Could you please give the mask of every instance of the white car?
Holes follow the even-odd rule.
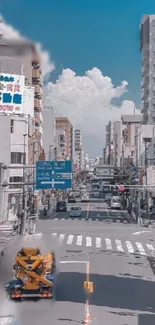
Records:
[[[121,209],[121,200],[117,197],[113,197],[111,200],[111,209]]]
[[[70,212],[70,217],[81,217],[81,208],[79,207],[71,207]]]
[[[90,200],[90,198],[88,194],[87,193],[83,193],[85,194],[82,194],[81,198],[81,202],[89,202]]]

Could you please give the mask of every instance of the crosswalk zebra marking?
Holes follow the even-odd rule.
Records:
[[[61,242],[64,240],[65,236],[65,234],[60,234],[59,239]]]
[[[69,235],[67,240],[67,244],[70,245],[72,244],[74,236],[73,235]]]
[[[153,245],[149,244],[146,244],[147,248],[152,251],[154,251],[154,249]]]
[[[97,236],[96,241],[96,248],[101,248],[102,244],[101,246],[101,238],[98,238]]]
[[[135,243],[139,251],[140,255],[146,255],[146,253],[144,249],[142,244],[138,242]]]
[[[112,246],[111,239],[107,238],[105,238],[106,246],[106,247],[108,250],[112,250]]]
[[[129,253],[132,254],[134,253],[134,250],[132,245],[130,241],[126,241],[125,244],[126,242],[126,246]]]
[[[52,233],[52,237],[55,238],[57,237],[60,241],[61,242],[66,242],[68,246],[69,245],[74,244],[74,239],[75,241],[75,245],[78,246],[82,246],[82,244],[86,246],[87,247],[91,247],[94,245],[97,249],[102,248],[103,245],[104,247],[104,243],[102,242],[103,238],[105,241],[106,249],[109,250],[115,249],[119,252],[124,252],[125,248],[128,252],[128,253],[132,254],[136,253],[138,251],[140,255],[147,255],[144,248],[146,248],[151,252],[155,252],[155,249],[152,244],[144,244],[137,242],[132,243],[131,241],[126,241],[122,243],[122,241],[118,239],[115,239],[115,245],[116,246],[112,245],[112,240],[109,238],[94,237],[79,235],[70,235],[64,234]],[[134,249],[135,244],[137,248],[137,251]],[[85,239],[85,242],[82,240]]]
[[[120,240],[117,239],[115,240],[117,249],[119,252],[123,252],[124,251]]]
[[[86,237],[86,247],[88,247],[92,246],[92,241],[91,237]]]
[[[81,246],[82,244],[82,236],[77,236],[77,240],[76,244],[77,246]]]

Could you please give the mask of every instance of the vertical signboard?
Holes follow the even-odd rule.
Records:
[[[3,73],[5,74],[0,74],[0,113],[15,114],[23,114],[23,99],[24,93],[25,77],[22,75],[9,74]]]

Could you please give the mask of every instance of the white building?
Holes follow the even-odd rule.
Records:
[[[155,124],[155,15],[144,15],[142,18],[141,22],[140,31],[140,49],[142,56],[142,62],[141,60],[142,65],[141,76],[142,74],[141,89],[141,96],[142,102],[141,111],[143,114],[143,123],[148,124]]]
[[[84,168],[84,153],[82,139],[82,131],[78,129],[75,129],[74,132],[74,165],[75,165],[77,170],[83,170]]]
[[[136,131],[136,127],[140,126],[141,122],[141,115],[122,115],[121,118],[121,140],[120,151],[121,155],[120,162],[121,167],[127,167],[131,164],[130,163],[136,164],[135,151],[136,151],[135,142]]]
[[[56,156],[57,160],[64,160],[66,156],[66,148],[67,144],[66,133],[65,129],[61,128],[63,129],[58,128],[60,129],[56,129]]]
[[[56,127],[55,118],[55,114],[54,110],[52,106],[45,106],[43,112],[43,146],[47,161],[48,159],[52,160],[55,158],[55,154],[56,138]]]
[[[2,185],[7,184],[9,185],[1,188],[2,193],[0,209],[0,222],[7,219],[12,206],[13,205],[12,213],[16,209],[19,202],[19,196],[22,191],[22,185],[19,183],[23,182],[23,165],[29,163],[30,156],[33,152],[32,141],[34,130],[34,88],[24,86],[24,76],[11,75],[10,78],[8,75],[6,80],[3,80],[3,89],[0,104],[0,132],[1,136],[0,145],[0,163],[10,168],[6,169],[7,170],[2,169]],[[7,102],[7,97],[11,97],[11,102]]]

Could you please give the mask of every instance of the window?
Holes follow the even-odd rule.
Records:
[[[14,133],[14,120],[11,119],[10,128],[10,132],[13,133]]]
[[[23,182],[23,177],[15,176],[11,177],[10,178],[10,184],[12,182],[16,183],[14,182],[20,183],[18,182]]]
[[[16,152],[11,152],[11,164],[25,164],[26,162],[26,153]]]

